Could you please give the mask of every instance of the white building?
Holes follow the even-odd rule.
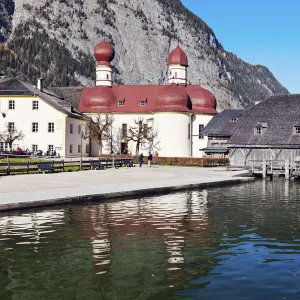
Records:
[[[89,156],[89,140],[81,138],[82,133],[85,133],[86,125],[82,115],[51,91],[42,88],[42,80],[38,80],[38,87],[26,83],[16,79],[11,79],[0,83],[0,113],[0,133],[4,131],[6,127],[22,130],[24,136],[23,140],[15,141],[12,148],[15,150],[19,147],[24,150],[35,151],[42,150],[45,154],[48,150],[51,155],[54,151],[61,156],[79,156],[81,151],[81,141],[82,143],[82,152],[84,156]],[[8,145],[0,140],[0,153],[9,149]]]
[[[187,85],[188,71],[188,61],[185,53],[178,45],[168,56],[168,85],[113,85],[113,75],[111,63],[114,57],[114,48],[104,40],[94,48],[94,54],[97,61],[96,72],[96,87],[86,87],[82,91],[78,108],[81,112],[91,116],[98,114],[109,113],[114,116],[113,130],[113,145],[109,142],[104,145],[103,153],[108,153],[112,150],[122,153],[130,152],[135,155],[135,142],[129,142],[126,138],[128,129],[133,125],[135,120],[142,118],[145,126],[157,129],[160,142],[158,150],[153,149],[151,145],[145,143],[139,152],[157,151],[158,156],[177,157],[202,157],[203,153],[201,150],[207,146],[207,138],[200,134],[201,129],[217,114],[216,107],[216,100],[213,94],[199,85]],[[92,155],[98,155],[99,149],[92,144]]]

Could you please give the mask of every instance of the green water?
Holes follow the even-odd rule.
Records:
[[[223,188],[184,192],[168,195],[77,206],[73,206],[0,214],[0,299],[28,300],[37,299],[218,299],[300,299],[300,183],[280,181],[266,182],[259,182]]]

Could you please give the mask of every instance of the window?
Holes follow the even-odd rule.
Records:
[[[70,124],[70,134],[73,134],[73,124]]]
[[[81,153],[81,145],[78,145],[78,153]]]
[[[143,124],[143,137],[146,138],[148,137],[148,125],[147,124]]]
[[[0,152],[7,151],[8,149],[8,144],[4,142],[0,142]]]
[[[73,147],[71,143],[69,150],[70,153],[73,153]]]
[[[15,128],[14,122],[8,122],[8,132],[13,132]]]
[[[127,137],[127,124],[122,124],[122,135],[123,139],[125,137]]]
[[[32,152],[34,152],[38,151],[38,145],[34,144],[32,146]]]
[[[231,117],[230,122],[236,122],[237,120],[237,118],[232,118]]]
[[[32,105],[32,109],[34,110],[38,110],[39,108],[39,104],[38,100],[33,100]]]
[[[48,123],[48,132],[54,132],[54,123]]]
[[[32,125],[32,132],[38,132],[38,123],[37,122],[33,122]]]
[[[204,126],[203,124],[199,124],[199,139],[203,139],[205,137],[203,136],[205,135],[201,134],[201,130],[205,127]]]
[[[300,134],[300,126],[294,126],[294,134]]]
[[[10,110],[14,110],[15,108],[15,100],[9,100],[9,108]]]
[[[122,101],[118,101],[118,106],[123,106],[124,104],[124,102]]]
[[[48,145],[48,151],[50,155],[52,155],[54,148],[54,146],[52,145]]]
[[[191,137],[191,127],[189,123],[188,125],[188,139],[192,138]]]
[[[219,147],[219,143],[217,142],[212,142],[211,145],[213,147]]]
[[[81,125],[78,125],[78,134],[81,134],[82,130],[81,129]]]
[[[87,143],[86,148],[86,153],[89,153],[89,145]]]
[[[140,106],[145,106],[146,105],[146,101],[142,100],[141,102],[140,100]]]
[[[109,74],[106,74],[106,79],[109,80]]]
[[[254,133],[258,135],[261,135],[262,129],[261,131],[261,127],[255,127],[254,129]]]

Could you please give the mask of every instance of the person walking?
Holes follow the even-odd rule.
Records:
[[[148,158],[148,166],[151,168],[153,157],[151,153],[149,153]]]
[[[142,152],[139,156],[139,162],[141,168],[142,166],[144,157]]]

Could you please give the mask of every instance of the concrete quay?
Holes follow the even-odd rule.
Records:
[[[246,171],[228,171],[224,168],[207,168],[185,167],[159,166],[154,166],[151,168],[145,166],[141,167],[126,168],[75,172],[24,175],[0,177],[0,211],[5,211],[63,204],[80,203],[125,197],[136,197],[167,193],[188,189],[205,188],[247,182],[255,179],[251,177],[244,177],[249,173]]]

